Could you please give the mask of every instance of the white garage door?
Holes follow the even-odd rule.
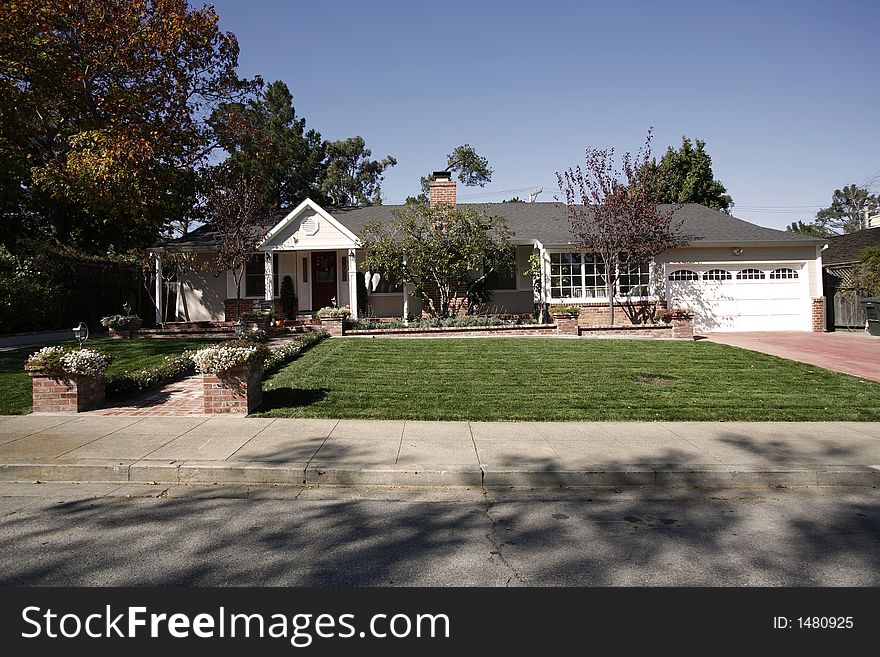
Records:
[[[811,330],[811,304],[805,263],[739,263],[735,266],[703,263],[666,265],[667,302],[670,306],[683,305],[690,307],[694,313],[695,329],[699,331],[758,331]]]

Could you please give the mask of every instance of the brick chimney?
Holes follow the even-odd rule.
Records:
[[[440,171],[432,173],[429,183],[429,204],[432,209],[442,203],[456,205],[456,184],[452,177],[452,173],[445,171]]]

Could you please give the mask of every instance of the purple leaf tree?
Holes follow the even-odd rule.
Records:
[[[652,257],[688,242],[681,232],[682,222],[673,218],[680,206],[661,206],[656,202],[660,181],[658,169],[650,166],[652,130],[649,129],[645,143],[635,156],[628,152],[622,156],[620,167],[616,166],[614,149],[586,149],[585,166],[579,166],[556,173],[559,187],[565,197],[572,234],[576,237],[578,247],[582,252],[595,254],[602,260],[611,324],[614,324],[615,310],[614,299],[621,268],[629,263],[648,262]]]

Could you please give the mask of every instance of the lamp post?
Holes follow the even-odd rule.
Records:
[[[242,334],[244,327],[244,323],[240,316],[233,325],[234,332],[236,337],[240,338]]]
[[[77,326],[73,328],[73,332],[76,340],[78,341],[80,349],[82,349],[84,342],[88,339],[89,335],[89,330],[87,326],[84,322],[80,322]]]
[[[127,300],[123,305],[122,307],[124,312],[126,316],[130,316],[132,307],[130,303]]]

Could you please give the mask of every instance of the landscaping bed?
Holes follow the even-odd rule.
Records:
[[[377,340],[334,338],[317,346],[264,381],[263,403],[258,414],[273,417],[307,417],[448,420],[751,420],[756,421],[835,420],[880,421],[880,384],[804,364],[704,341],[608,340],[525,340],[504,338],[424,340],[413,339]]]

